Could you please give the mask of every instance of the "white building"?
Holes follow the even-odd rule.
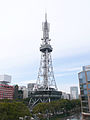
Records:
[[[28,91],[33,91],[35,87],[36,83],[28,83],[27,87],[28,89]]]
[[[30,97],[31,92],[35,90],[36,88],[36,83],[28,83],[27,87],[28,89],[28,97]]]
[[[79,98],[78,93],[78,87],[74,86],[73,86],[71,87],[70,88],[70,95],[71,99],[78,99]]]
[[[70,100],[70,94],[68,94],[64,92],[62,92],[62,97],[63,99],[67,99]]]
[[[28,91],[27,87],[24,91],[23,89],[23,98],[28,98]]]
[[[26,89],[26,86],[19,86],[18,90],[22,90],[22,91]]]
[[[0,75],[0,83],[2,84],[6,84],[11,83],[11,77],[12,76],[8,75],[3,74],[5,75]]]
[[[22,90],[23,92],[23,99],[26,98],[28,98],[28,88],[27,90],[26,86],[19,86],[19,90]]]

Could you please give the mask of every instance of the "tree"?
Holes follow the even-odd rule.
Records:
[[[1,102],[0,105],[0,120],[18,120],[19,117],[31,116],[31,115],[27,107],[21,102],[10,102],[12,103],[6,102]]]

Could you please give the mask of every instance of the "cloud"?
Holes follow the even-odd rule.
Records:
[[[46,0],[48,1],[42,0],[29,0],[25,1],[25,0],[20,1],[16,0],[15,1],[9,0],[3,0],[5,1],[0,1],[0,71],[5,73],[7,71],[8,74],[8,71],[12,73],[12,71],[16,72],[18,75],[18,79],[20,75],[24,77],[22,83],[25,84],[29,81],[24,81],[25,77],[21,71],[25,69],[25,68],[21,66],[31,66],[31,69],[28,69],[28,71],[31,70],[32,76],[35,71],[32,68],[32,64],[38,64],[40,60],[40,53],[39,49],[43,33],[42,32],[42,23],[44,20],[45,9],[47,9],[48,21],[49,23],[50,21],[50,32],[51,44],[53,48],[53,52],[52,53],[54,57],[53,58],[60,60],[60,58],[65,58],[65,59],[71,55],[70,60],[74,56],[76,56],[88,53],[88,57],[89,56],[90,50],[90,12],[89,14],[90,9],[89,5],[90,1],[89,0],[85,1],[79,0],[81,1],[75,0],[76,1],[68,0],[70,1],[52,0]],[[80,70],[80,68],[78,67],[73,67],[69,68],[63,64],[63,68],[58,67],[55,71],[57,76],[67,76],[72,74],[69,72],[76,72]],[[74,65],[75,61],[73,58],[73,63]],[[15,77],[16,81],[17,77]],[[16,73],[15,76],[17,76]]]
[[[58,90],[68,93],[70,93],[70,87],[75,86],[79,87],[78,88],[78,93],[80,94],[79,84],[77,83],[78,84],[72,83],[74,84],[70,83],[72,84],[68,83],[70,84],[67,83],[63,85],[62,83],[58,83]]]
[[[69,68],[63,65],[63,68],[59,67],[56,67],[55,70],[57,72],[61,73],[61,74],[61,76],[65,74],[66,75],[71,73],[69,72],[77,72],[81,70],[81,67],[73,67]],[[60,75],[60,74],[56,74],[56,75]],[[65,68],[64,69],[64,67],[65,67]]]
[[[72,73],[62,73],[60,74],[55,74],[56,77],[61,77],[65,76],[72,75]]]
[[[27,86],[28,83],[36,83],[36,80],[26,80],[24,81],[18,81],[18,83],[13,83],[12,81],[12,86],[14,84],[18,84],[20,86],[24,86],[22,85]]]
[[[80,71],[81,69],[81,67],[74,67],[72,68],[67,68],[62,70],[65,71],[70,72],[75,71]]]
[[[29,58],[30,62],[35,61],[36,61],[40,58],[40,54],[39,50],[42,34],[41,27],[42,29],[42,21],[44,21],[44,14],[45,10],[43,9],[46,6],[48,14],[48,21],[51,23],[50,32],[51,43],[53,46],[54,51],[53,52],[55,58],[57,58],[69,56],[73,56],[78,54],[82,54],[87,52],[90,51],[89,42],[90,44],[90,34],[89,36],[90,30],[89,28],[90,24],[90,20],[89,13],[87,7],[88,7],[87,2],[86,3],[82,2],[83,6],[84,4],[86,5],[86,9],[84,10],[82,6],[78,6],[82,3],[76,0],[75,2],[69,1],[72,3],[67,2],[67,6],[64,2],[58,1],[57,2],[54,0],[52,3],[52,7],[51,5],[51,1],[47,1],[48,5],[48,7],[45,1],[43,1],[39,0],[38,2],[34,1],[30,1],[24,2],[25,1],[20,2],[17,4],[18,1],[16,0],[16,2],[10,2],[12,1],[6,2],[8,4],[4,6],[4,2],[1,2],[0,8],[2,12],[0,12],[0,18],[1,16],[0,23],[0,56],[1,62],[5,61],[9,62],[9,60],[12,65],[14,64],[19,65],[19,64],[23,64],[28,61]],[[78,16],[80,18],[77,20]],[[60,5],[62,6],[60,8],[59,4]],[[88,17],[87,21],[85,18],[87,18]],[[77,9],[76,11],[76,7],[77,5]],[[60,11],[59,13],[57,12]],[[75,14],[72,13],[74,12]],[[82,17],[85,16],[84,18]]]

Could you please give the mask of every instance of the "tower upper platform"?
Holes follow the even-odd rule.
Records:
[[[42,52],[46,52],[47,49],[48,52],[52,52],[52,48],[51,45],[47,44],[43,44],[45,45],[41,45],[40,50]]]

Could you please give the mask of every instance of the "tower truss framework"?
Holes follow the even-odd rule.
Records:
[[[36,84],[35,89],[35,90],[31,92],[30,97],[29,105],[31,109],[37,104],[43,102],[48,102],[56,100],[61,99],[62,92],[58,91],[57,92],[57,88],[54,76],[52,61],[51,54],[52,50],[53,50],[50,44],[51,39],[49,39],[49,31],[50,25],[47,21],[47,14],[45,14],[45,22],[43,23],[42,24],[43,38],[41,39],[42,41],[40,48],[41,53],[41,57],[39,70]]]
[[[49,33],[50,25],[47,21],[47,14],[45,14],[45,22],[43,23],[42,24],[43,38],[41,39],[42,41],[42,43],[40,47],[41,55],[40,67],[39,69],[37,81],[37,88],[38,90],[42,89],[45,90],[49,90],[51,88],[55,88],[53,89],[57,90],[56,82],[55,81],[53,69],[52,62],[51,53],[53,49],[52,48],[50,44],[51,39],[49,39]]]

